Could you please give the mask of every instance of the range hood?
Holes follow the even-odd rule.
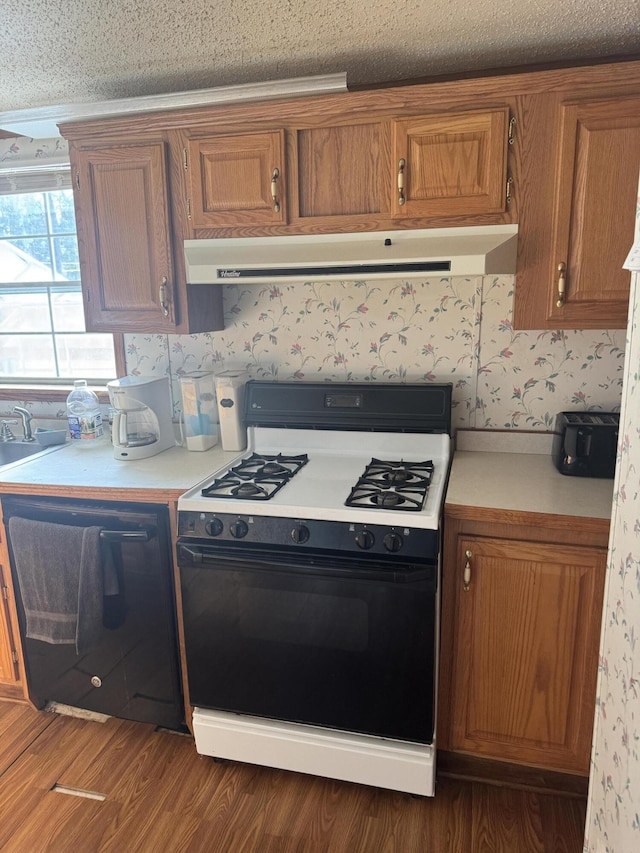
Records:
[[[276,281],[347,280],[443,276],[459,276],[514,273],[516,266],[517,225],[439,229],[298,236],[185,240],[186,275],[188,284],[234,283],[272,283]]]

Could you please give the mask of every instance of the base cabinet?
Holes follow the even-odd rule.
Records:
[[[23,698],[20,674],[20,658],[18,645],[16,641],[17,634],[14,601],[10,570],[9,556],[2,523],[2,512],[0,507],[0,699],[5,698],[19,699]]]
[[[442,705],[448,709],[448,719],[443,721],[445,748],[450,751],[587,775],[589,769],[606,556],[606,548],[497,536],[489,526],[466,534],[464,522],[456,521],[449,533],[444,565],[443,624],[449,626],[443,650]]]
[[[0,683],[14,683],[18,681],[17,670],[16,652],[11,632],[8,608],[8,587],[5,581],[5,570],[4,566],[0,566],[0,584],[2,591],[2,598],[0,601]]]

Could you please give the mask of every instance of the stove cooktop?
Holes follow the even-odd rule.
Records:
[[[450,452],[450,437],[445,434],[379,433],[251,427],[249,431],[249,448],[228,466],[210,476],[179,499],[179,510],[211,514],[232,513],[245,517],[263,516],[348,522],[359,524],[394,524],[431,529],[438,529]]]

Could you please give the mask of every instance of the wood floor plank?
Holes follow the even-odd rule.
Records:
[[[54,715],[40,713],[25,705],[11,702],[0,702],[0,775],[4,772],[32,741],[54,721]]]
[[[439,780],[435,798],[413,798],[406,794],[261,767],[224,762],[198,756],[191,738],[158,731],[147,725],[112,719],[105,724],[36,713],[30,709],[8,710],[0,704],[0,734],[7,739],[0,754],[12,759],[0,773],[0,852],[5,853],[254,853],[581,853],[585,802],[451,778]],[[105,803],[51,792],[54,783],[105,793]]]
[[[471,848],[475,853],[494,853],[501,850],[517,853],[545,853],[539,810],[539,802],[536,795],[522,791],[473,783],[472,788],[472,823],[473,832]]]
[[[63,775],[68,766],[84,752],[92,753],[95,735],[95,723],[69,718],[54,717],[53,720],[0,777],[0,850],[11,839],[22,825],[34,821],[44,810],[51,813],[52,818],[57,818],[57,810],[61,805],[58,795],[52,795],[49,805],[42,806],[43,798]]]
[[[23,822],[13,833],[11,837],[1,848],[4,853],[34,853],[60,851],[76,851],[76,853],[93,853],[100,848],[103,831],[103,823],[107,812],[113,811],[113,806],[92,800],[47,791],[42,794],[29,819]]]
[[[571,844],[572,839],[583,835],[586,817],[586,802],[581,799],[573,799],[568,803],[566,799],[549,796],[539,795],[538,798],[541,805],[542,830],[543,832],[545,853],[574,853],[575,847]]]

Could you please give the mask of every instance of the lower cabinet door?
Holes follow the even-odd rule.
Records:
[[[456,576],[456,618],[452,667],[452,703],[449,748],[455,751],[578,773],[588,773],[594,713],[598,653],[606,555],[605,549],[459,535],[456,566],[446,568]]]
[[[4,574],[4,567],[0,564],[0,682],[4,683],[15,684],[18,680],[18,673],[17,664],[15,660],[15,647],[10,628],[10,620],[5,592],[8,588],[5,581]],[[2,544],[0,541],[0,549]]]

